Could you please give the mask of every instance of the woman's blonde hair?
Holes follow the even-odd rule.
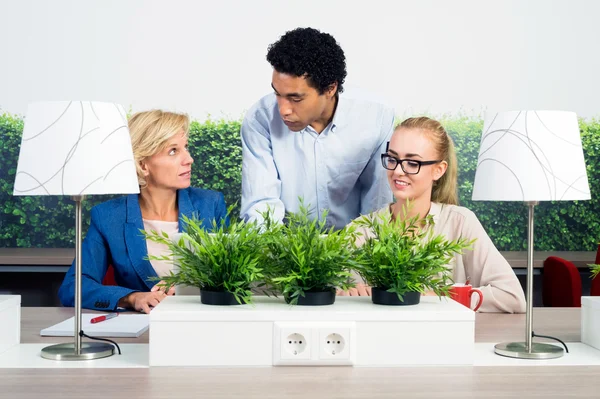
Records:
[[[458,173],[457,166],[457,160],[454,145],[452,140],[440,122],[427,117],[416,117],[407,119],[398,125],[396,129],[405,128],[419,129],[424,130],[433,143],[438,154],[438,159],[446,161],[448,165],[445,173],[438,181],[434,182],[430,201],[447,204],[458,205],[457,182],[457,177]]]
[[[141,166],[143,161],[165,149],[168,145],[170,139],[177,135],[182,133],[187,137],[189,130],[189,117],[185,114],[181,114],[157,110],[141,112],[132,115],[128,122],[139,185],[143,188],[147,185]]]

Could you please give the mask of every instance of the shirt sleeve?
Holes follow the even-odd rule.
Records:
[[[256,220],[262,222],[262,213],[269,210],[273,212],[273,216],[276,221],[284,221],[285,208],[281,198],[281,183],[274,160],[270,134],[267,123],[262,123],[256,119],[256,112],[252,115],[247,115],[242,124],[241,130],[242,152],[242,184],[241,217],[248,221]]]
[[[524,313],[526,304],[524,293],[519,281],[512,268],[496,248],[474,213],[469,212],[462,229],[462,237],[469,239],[476,239],[472,250],[465,251],[462,256],[466,274],[472,286],[478,288],[483,293],[483,302],[478,311],[483,312]],[[472,298],[472,307],[476,306],[478,299],[478,295],[474,294]]]
[[[381,164],[381,154],[386,153],[387,145],[393,132],[394,116],[394,111],[390,108],[386,108],[382,113],[382,118],[380,126],[378,145],[377,145],[359,179],[362,188],[361,193],[360,214],[365,215],[384,207],[392,201],[393,197],[385,171]]]

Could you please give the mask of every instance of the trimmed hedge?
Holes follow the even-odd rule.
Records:
[[[0,159],[0,247],[72,247],[74,234],[74,208],[71,199],[58,197],[13,197],[12,192],[23,125],[23,119],[8,114],[0,115],[0,148],[2,152]],[[600,205],[597,194],[600,190],[600,120],[579,120],[592,196],[592,201],[543,203],[536,207],[535,222],[535,250],[550,250],[595,251],[600,235]],[[507,202],[474,202],[470,200],[483,121],[479,118],[456,116],[447,116],[440,118],[455,141],[459,165],[459,189],[460,203],[476,213],[493,241],[500,250],[526,250],[527,208],[523,203]],[[208,121],[201,123],[193,121],[190,128],[190,151],[194,159],[192,185],[223,192],[228,205],[237,203],[236,209],[239,213],[241,189],[241,168],[240,121]],[[84,222],[87,227],[91,207],[111,197],[105,196],[93,196],[84,201]]]
[[[193,169],[192,186],[219,191],[224,194],[227,205],[235,204],[234,213],[239,215],[241,207],[241,188],[242,152],[240,135],[241,121],[221,121],[217,122],[209,120],[201,124],[197,121],[191,122],[189,144],[190,152],[194,160]]]

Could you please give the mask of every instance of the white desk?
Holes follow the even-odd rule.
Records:
[[[568,397],[598,398],[600,367],[578,366],[549,366],[538,366],[379,368],[325,367],[213,368],[140,368],[116,369],[107,368],[55,369],[0,369],[0,392],[3,399],[43,397],[47,399],[90,398],[141,398],[145,399],[204,398],[316,398],[434,398],[564,398]],[[554,335],[569,341],[579,341],[580,308],[559,309],[537,308],[533,311],[535,331],[541,334]],[[523,339],[525,315],[478,314],[476,318],[476,343]],[[66,342],[61,338],[39,337],[39,329],[72,316],[72,309],[56,308],[22,308],[22,343]],[[118,339],[126,343],[143,343],[148,341],[148,333],[137,339]]]

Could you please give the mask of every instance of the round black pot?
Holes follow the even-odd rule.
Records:
[[[420,303],[421,292],[408,292],[403,295],[403,301],[400,301],[397,294],[388,292],[384,289],[372,287],[372,302],[376,304],[385,305],[401,306],[406,305],[415,305]]]
[[[239,305],[232,293],[224,291],[212,291],[200,289],[201,303],[209,305]]]
[[[306,291],[304,297],[299,295],[297,305],[306,306],[315,306],[332,305],[335,301],[336,293],[335,289],[332,289],[328,291]],[[286,296],[285,299],[286,303],[290,303],[291,299]]]

